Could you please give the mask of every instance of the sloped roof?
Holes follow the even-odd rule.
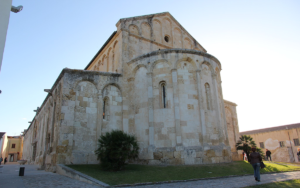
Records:
[[[300,123],[294,123],[296,124],[292,124],[279,126],[267,128],[254,130],[248,131],[240,132],[240,135],[248,135],[261,133],[268,132],[283,130],[296,128],[300,128]]]

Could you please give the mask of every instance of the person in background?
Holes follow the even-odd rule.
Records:
[[[298,162],[300,162],[300,148],[297,148],[298,152],[297,150]]]
[[[267,160],[271,161],[272,161],[271,157],[271,153],[267,148],[266,150],[266,154]],[[270,157],[270,160],[269,159]]]
[[[0,159],[0,166],[3,160],[2,156]]]
[[[5,157],[4,161],[4,165],[7,161],[7,157]]]
[[[254,171],[254,176],[256,181],[259,182],[260,182],[260,163],[262,160],[262,159],[261,155],[257,152],[256,151],[256,147],[253,147],[251,148],[252,152],[249,157],[249,161],[251,165],[252,164]]]

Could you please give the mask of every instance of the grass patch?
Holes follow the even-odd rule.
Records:
[[[300,179],[296,179],[294,180],[279,182],[265,184],[253,186],[246,187],[249,188],[275,188],[273,187],[280,188],[291,188],[300,187]]]
[[[126,165],[125,170],[121,171],[113,172],[109,171],[105,171],[101,169],[100,165],[67,165],[67,166],[101,181],[106,183],[110,185],[127,184],[139,183],[144,182],[154,182],[176,180],[183,180],[201,178],[215,177],[219,177],[231,175],[237,175],[252,174],[253,170],[252,165],[245,161],[240,161],[238,162],[227,163],[221,164],[199,165],[177,166],[160,166],[140,165],[136,165],[132,164]],[[262,169],[260,173],[270,172],[293,171],[300,170],[300,166],[292,166],[284,164],[280,164],[266,163],[266,168]]]

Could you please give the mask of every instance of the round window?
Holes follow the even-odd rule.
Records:
[[[164,39],[166,42],[169,42],[169,37],[167,36],[165,36]]]

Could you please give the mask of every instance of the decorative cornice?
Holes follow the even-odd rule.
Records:
[[[135,58],[128,62],[127,63],[127,64],[131,64],[135,62],[144,58],[145,58],[157,55],[171,53],[182,53],[191,54],[200,55],[210,59],[214,61],[219,65],[219,66],[221,70],[221,64],[217,58],[207,53],[201,51],[188,49],[176,48],[172,48],[174,49],[165,49],[159,50],[144,54]]]

